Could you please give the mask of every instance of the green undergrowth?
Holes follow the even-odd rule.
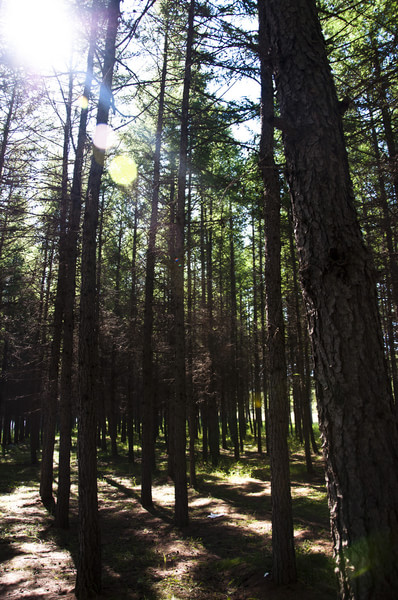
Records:
[[[0,461],[1,476],[0,479],[0,494],[10,494],[16,489],[21,486],[36,485],[39,479],[40,469],[40,465],[31,465],[30,458],[29,449],[26,443],[8,446],[6,452],[1,456]]]

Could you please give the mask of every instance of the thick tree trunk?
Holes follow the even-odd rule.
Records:
[[[273,577],[278,584],[286,584],[295,581],[297,577],[295,560],[288,449],[289,407],[284,332],[284,322],[282,309],[280,245],[280,194],[277,168],[274,161],[273,150],[274,143],[272,122],[274,107],[272,73],[266,61],[267,53],[264,4],[259,0],[259,25],[261,72],[261,122],[260,165],[264,186],[265,259],[265,283],[268,336],[269,390],[269,436],[272,509]]]
[[[101,553],[98,511],[96,449],[97,412],[96,408],[98,365],[98,325],[96,311],[92,309],[96,304],[96,240],[100,187],[103,170],[104,152],[97,149],[93,149],[84,220],[82,248],[80,323],[79,340],[79,421],[78,444],[79,484],[79,535],[80,553],[77,567],[76,596],[80,599],[92,597],[101,591]],[[120,0],[110,0],[108,8],[108,22],[106,35],[103,71],[104,75],[101,84],[96,124],[107,124],[111,100],[111,89],[115,56],[115,44],[118,25]]]
[[[292,196],[301,280],[304,291],[312,340],[317,382],[320,425],[323,437],[334,548],[339,569],[341,598],[393,600],[398,595],[398,439],[377,304],[374,270],[369,254],[364,247],[355,211],[339,108],[314,0],[270,0],[265,4],[266,22],[269,33],[280,108],[289,182]]]

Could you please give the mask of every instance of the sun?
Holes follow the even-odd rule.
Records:
[[[64,0],[3,0],[0,10],[2,43],[9,62],[16,66],[21,66],[31,71],[41,72],[54,68],[61,68],[66,66],[71,59],[74,37],[74,28],[71,4]]]

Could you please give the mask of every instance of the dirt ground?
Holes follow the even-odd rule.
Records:
[[[139,504],[139,488],[131,475],[118,476],[106,470],[99,479],[99,493],[103,562],[103,598],[110,600],[261,600],[328,600],[336,597],[331,574],[331,545],[328,532],[327,514],[323,509],[324,499],[322,482],[316,480],[310,483],[293,482],[292,492],[295,509],[295,534],[299,583],[278,589],[272,582],[271,559],[270,482],[255,477],[239,474],[220,477],[211,474],[202,476],[199,492],[190,490],[190,526],[185,530],[178,530],[172,522],[174,495],[172,483],[166,479],[157,481],[153,494],[155,508],[149,513]],[[2,520],[0,542],[0,596],[1,600],[76,599],[73,592],[77,554],[76,486],[73,486],[71,531],[60,533],[54,528],[52,519],[39,500],[37,483],[18,487],[0,497]],[[312,512],[309,497],[323,510]]]

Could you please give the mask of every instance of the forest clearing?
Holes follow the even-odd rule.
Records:
[[[103,453],[99,460],[99,509],[102,534],[103,574],[103,591],[100,597],[109,600],[258,600],[331,600],[336,598],[337,584],[335,577],[323,467],[319,458],[312,476],[306,473],[303,453],[292,439],[295,450],[291,457],[292,491],[295,538],[298,568],[298,583],[278,588],[272,581],[270,571],[272,566],[269,462],[265,456],[260,458],[253,448],[243,454],[238,464],[226,450],[217,469],[202,465],[198,470],[198,490],[189,490],[190,526],[182,530],[173,525],[174,488],[168,477],[164,460],[159,462],[153,490],[154,508],[148,512],[140,505],[139,465],[130,465],[124,455],[112,460]],[[39,470],[29,464],[29,450],[22,444],[20,448],[11,447],[0,465],[0,597],[5,600],[53,600],[57,598],[76,599],[73,591],[76,573],[77,543],[77,488],[75,459],[73,463],[71,530],[61,532],[54,527],[54,519],[41,504],[38,487]]]

